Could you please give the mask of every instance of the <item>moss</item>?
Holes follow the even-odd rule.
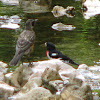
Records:
[[[57,90],[53,85],[49,84],[50,83],[44,80],[42,80],[42,86],[47,89],[51,91],[52,94],[54,94],[58,91]]]
[[[94,90],[91,92],[97,92],[99,97],[100,97],[100,90]]]

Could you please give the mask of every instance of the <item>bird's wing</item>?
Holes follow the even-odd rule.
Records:
[[[24,52],[29,49],[32,44],[28,41],[26,40],[19,40],[18,42],[17,40],[16,51],[16,52],[20,53]]]
[[[60,52],[61,51],[56,50],[51,53],[50,54],[51,57],[53,58],[57,58],[63,60],[67,60],[71,59]]]
[[[34,36],[32,34],[32,36],[25,38],[19,38],[17,42],[16,49],[17,50],[21,53],[21,52],[25,51],[31,47],[33,45],[34,41]]]
[[[80,65],[76,63],[71,59],[67,56],[66,56],[59,51],[57,50],[56,50],[54,51],[49,54],[52,58],[56,58],[62,60],[67,63],[75,64],[76,65]]]
[[[55,50],[49,53],[50,57],[55,58],[59,58],[60,60],[61,54],[62,53],[57,50]]]

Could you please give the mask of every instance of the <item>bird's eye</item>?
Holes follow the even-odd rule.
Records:
[[[35,0],[34,3],[39,3],[37,2],[39,1]]]

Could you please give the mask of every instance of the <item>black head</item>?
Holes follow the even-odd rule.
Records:
[[[46,42],[45,45],[47,48],[47,50],[52,50],[56,49],[55,45],[51,42]]]
[[[35,24],[38,19],[36,19],[32,20],[34,19],[29,19],[26,21],[26,25],[25,29],[28,30],[32,30],[32,28],[33,28]]]

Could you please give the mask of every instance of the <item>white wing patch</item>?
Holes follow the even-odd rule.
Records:
[[[52,53],[51,56],[57,56],[57,53]]]

